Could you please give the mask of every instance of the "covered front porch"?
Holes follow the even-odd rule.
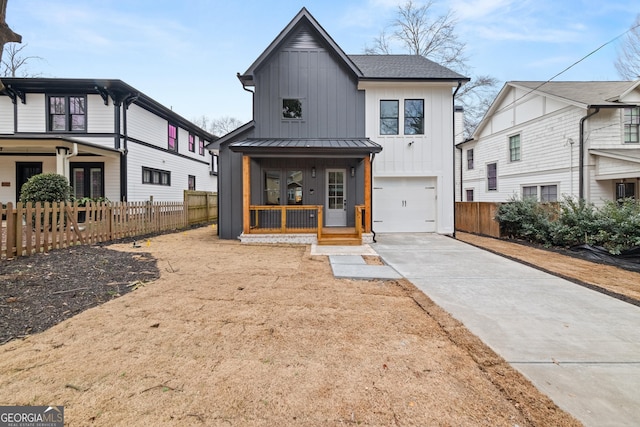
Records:
[[[230,146],[231,150],[242,153],[242,232],[239,238],[244,243],[287,243],[355,245],[372,242],[371,225],[371,198],[372,188],[371,170],[373,158],[382,147],[366,139],[333,141],[317,140],[289,140],[275,144],[270,140],[241,141]]]

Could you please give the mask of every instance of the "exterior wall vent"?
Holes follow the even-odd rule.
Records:
[[[294,49],[321,49],[322,45],[319,44],[309,28],[301,28],[291,39],[287,45],[287,48]]]

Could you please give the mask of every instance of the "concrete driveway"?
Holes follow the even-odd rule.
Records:
[[[588,426],[640,426],[640,308],[445,236],[430,234],[383,234],[376,237],[377,243],[371,245],[384,261],[409,280],[441,307],[445,309],[525,376],[540,390],[549,396],[554,402]]]

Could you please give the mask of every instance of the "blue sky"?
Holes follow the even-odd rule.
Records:
[[[228,116],[247,121],[251,119],[251,95],[243,90],[235,74],[244,72],[303,6],[307,8],[347,54],[361,53],[393,18],[401,0],[240,0],[8,0],[7,22],[28,45],[23,54],[44,58],[30,61],[28,71],[46,77],[73,78],[110,78],[122,80],[189,119],[204,115],[213,118]],[[640,12],[638,0],[434,0],[433,10],[438,13],[450,7],[457,19],[457,34],[467,46],[466,51],[474,74],[491,74],[502,83],[508,80],[547,80],[588,53],[627,30]],[[619,80],[614,64],[617,44],[610,44],[561,76],[556,80]]]

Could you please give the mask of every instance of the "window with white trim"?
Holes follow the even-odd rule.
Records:
[[[520,134],[516,134],[518,135],[513,135],[509,137],[509,158],[511,162],[513,162],[521,160],[521,143]]]
[[[633,107],[629,108],[624,108],[624,143],[640,143],[639,127],[640,129],[640,107]]]
[[[467,169],[469,170],[473,170],[474,168],[474,151],[473,149],[469,149],[466,151],[467,161]]]
[[[491,163],[487,164],[487,190],[490,191],[497,191],[497,163]]]

